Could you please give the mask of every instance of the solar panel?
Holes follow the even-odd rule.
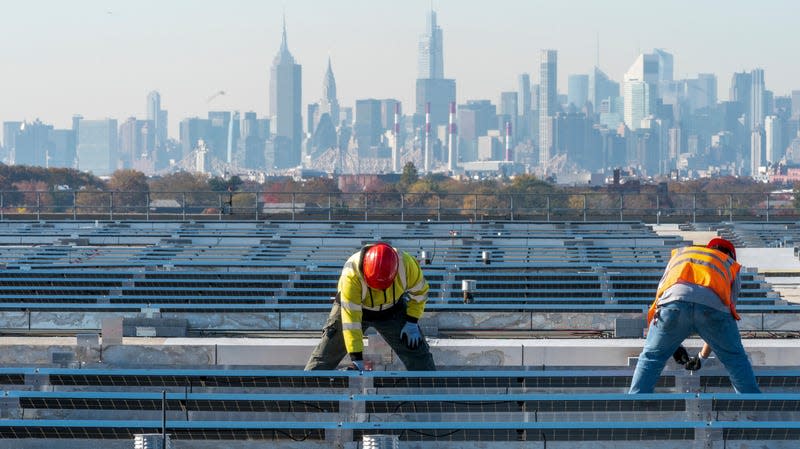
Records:
[[[800,374],[796,373],[787,375],[762,373],[757,373],[756,377],[758,385],[762,388],[781,389],[792,389],[800,387]],[[729,377],[720,375],[712,376],[701,376],[700,381],[701,388],[732,388]]]
[[[756,440],[769,441],[773,440],[800,441],[800,425],[796,422],[776,422],[715,422],[711,423],[711,428],[722,428],[722,439],[726,441],[732,440],[737,441],[741,440],[752,441]]]
[[[775,428],[766,423],[760,423],[763,427],[740,429],[722,429],[722,440],[777,440],[800,441],[800,429]]]
[[[300,423],[290,422],[254,422],[198,421],[196,422],[170,422],[167,431],[172,440],[274,440],[308,441],[325,439],[325,430],[337,428],[337,423],[318,422],[314,423],[304,422]],[[161,421],[102,421],[80,420],[59,421],[53,420],[1,420],[0,425],[0,438],[5,439],[117,439],[133,440],[135,434],[152,433],[161,433]]]
[[[779,393],[751,394],[747,395],[731,394],[718,394],[714,395],[712,403],[712,410],[720,412],[796,412],[800,411],[800,395],[796,394]]]
[[[237,371],[177,369],[149,370],[123,369],[88,369],[42,368],[37,373],[48,376],[49,384],[57,386],[154,387],[179,387],[187,389],[221,387],[289,389],[351,389],[351,380],[355,378],[369,379],[373,388],[386,390],[399,389],[498,390],[552,389],[557,388],[615,388],[626,389],[630,385],[631,375],[629,370],[588,371],[583,370],[527,371],[479,371],[439,372],[373,371],[369,372],[323,371],[241,370]],[[675,375],[661,375],[656,386],[660,388],[670,388],[676,385]],[[0,375],[16,376],[18,380],[22,379],[21,374],[9,372]]]
[[[527,372],[523,374],[502,376],[489,374],[479,377],[464,377],[460,376],[444,377],[374,377],[374,387],[379,389],[410,388],[423,388],[432,389],[443,388],[452,389],[479,388],[486,389],[509,388],[625,388],[630,386],[632,376],[628,374],[612,373],[606,375],[581,372],[558,373],[538,375]],[[655,387],[675,387],[675,376],[663,375],[659,379]]]
[[[562,395],[558,394],[540,395],[518,394],[470,395],[434,395],[421,396],[411,395],[391,395],[378,398],[358,395],[353,398],[357,401],[365,401],[367,413],[454,413],[510,413],[539,412],[543,413],[594,412],[612,413],[617,412],[677,412],[686,410],[685,400],[689,396],[675,395],[643,398],[639,396],[621,395]]]
[[[25,375],[22,373],[4,373],[0,372],[0,385],[25,385]]]
[[[481,423],[468,422],[428,423],[413,422],[415,423],[372,423],[372,427],[361,424],[343,424],[344,428],[353,428],[354,439],[359,440],[365,435],[378,433],[396,435],[403,441],[437,441],[442,442],[479,441],[622,441],[687,440],[694,440],[695,428],[704,426],[704,423],[682,422],[626,423],[557,423],[503,422]]]
[[[339,402],[346,400],[346,396],[332,398],[328,395],[308,395],[302,396],[280,395],[202,395],[169,393],[164,404],[167,410],[174,411],[272,412],[283,413],[335,413],[339,411]],[[21,409],[126,410],[162,410],[161,394],[135,393],[23,393],[11,395],[19,397],[19,405]]]
[[[319,388],[338,389],[347,388],[349,384],[348,377],[343,375],[304,375],[303,372],[283,373],[272,371],[258,371],[251,374],[227,374],[223,371],[216,373],[207,371],[194,373],[190,370],[167,370],[161,371],[131,370],[120,372],[112,370],[102,371],[79,370],[69,371],[54,371],[49,374],[50,385],[77,386],[99,386],[182,387],[227,387],[250,388]]]

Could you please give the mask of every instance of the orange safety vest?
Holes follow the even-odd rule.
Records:
[[[715,292],[720,299],[730,310],[733,317],[737,320],[741,319],[735,309],[735,305],[731,300],[731,288],[741,267],[734,259],[719,251],[700,246],[689,246],[672,250],[670,261],[658,286],[656,297],[648,312],[648,324],[652,320],[658,305],[659,300],[665,291],[679,282],[689,283],[709,288]]]

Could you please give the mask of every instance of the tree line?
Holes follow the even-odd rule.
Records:
[[[152,177],[131,169],[118,170],[106,179],[72,169],[0,165],[0,185],[3,207],[44,207],[55,211],[76,206],[89,209],[109,206],[134,208],[148,205],[151,201],[172,199],[182,203],[218,207],[222,199],[232,208],[258,207],[258,203],[286,203],[298,197],[303,203],[327,206],[331,197],[336,197],[336,207],[353,207],[343,198],[352,193],[366,193],[373,207],[390,211],[400,208],[450,208],[459,210],[561,208],[579,209],[583,207],[611,210],[619,206],[620,197],[628,209],[652,209],[656,203],[660,209],[685,209],[695,207],[721,211],[752,207],[770,192],[787,187],[757,182],[749,178],[726,177],[681,181],[670,180],[649,184],[633,181],[617,185],[591,186],[566,186],[554,184],[530,175],[522,175],[481,180],[452,178],[441,174],[420,175],[414,165],[409,162],[396,182],[389,182],[380,177],[371,177],[370,183],[359,184],[357,192],[342,191],[334,177],[324,177],[296,180],[289,177],[274,177],[261,184],[235,176],[224,178],[184,172]],[[800,210],[798,187],[794,187],[788,207],[796,211]]]

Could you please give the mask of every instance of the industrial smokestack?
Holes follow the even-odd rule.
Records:
[[[456,169],[456,162],[457,154],[456,150],[457,134],[457,129],[455,121],[456,106],[456,102],[450,102],[448,137],[448,168],[451,173],[454,173]]]
[[[430,155],[431,151],[430,144],[431,129],[430,114],[430,105],[429,101],[426,105],[425,128],[425,132],[424,153],[423,155],[424,161],[423,165],[425,174],[430,172]]]
[[[395,144],[393,150],[392,158],[393,164],[393,171],[396,173],[400,173],[402,169],[400,161],[400,125],[401,103],[397,102],[395,105],[394,118],[394,130]]]
[[[505,150],[505,161],[509,162],[512,160],[511,149],[511,122],[506,122],[506,127]]]

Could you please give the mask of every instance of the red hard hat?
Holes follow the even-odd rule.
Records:
[[[367,249],[363,257],[362,264],[362,269],[366,283],[369,287],[379,290],[384,290],[391,286],[397,274],[399,262],[397,252],[389,245],[385,243],[377,243]]]
[[[723,238],[714,238],[707,244],[707,248],[712,248],[716,249],[717,248],[725,250],[730,253],[733,259],[736,260],[736,255],[735,246],[729,241]]]

